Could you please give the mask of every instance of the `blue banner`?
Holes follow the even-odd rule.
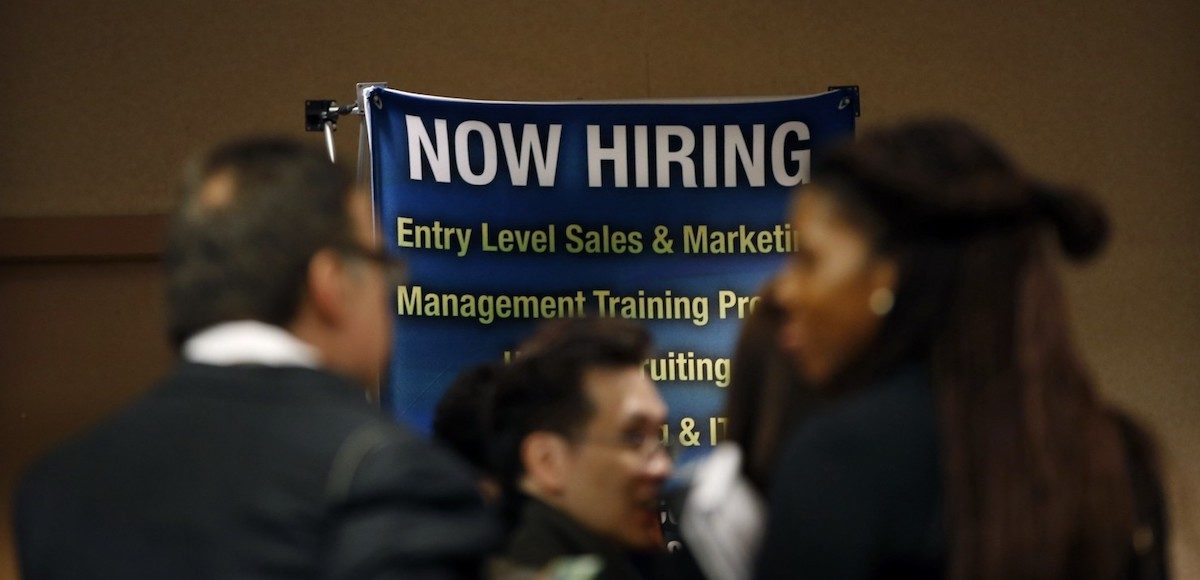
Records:
[[[705,448],[720,440],[725,422],[719,415],[729,376],[729,359],[740,321],[751,311],[756,292],[790,250],[794,234],[786,219],[789,190],[808,180],[813,152],[853,133],[856,95],[843,89],[801,98],[704,101],[533,103],[478,101],[433,97],[379,88],[369,91],[366,109],[376,210],[386,245],[401,254],[409,264],[410,279],[397,289],[395,350],[383,392],[384,405],[400,420],[426,430],[441,393],[463,368],[481,362],[506,358],[544,319],[579,316],[625,317],[646,323],[659,350],[646,365],[671,408],[667,435],[686,448]]]

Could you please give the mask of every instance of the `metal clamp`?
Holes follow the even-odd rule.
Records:
[[[336,101],[312,99],[305,101],[305,130],[309,132],[324,132],[327,149],[331,162],[335,162],[335,148],[333,136],[333,132],[337,130],[337,124],[340,117],[347,114],[364,115],[364,92],[370,88],[379,86],[386,87],[386,83],[372,82],[374,83],[356,83],[356,102],[352,104],[339,106]]]
[[[333,134],[337,127],[338,118],[342,115],[353,111],[356,105],[350,105],[339,107],[334,100],[305,100],[305,130],[311,132],[324,131],[326,144],[331,162],[335,162],[335,150]]]

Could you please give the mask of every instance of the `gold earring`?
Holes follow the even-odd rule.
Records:
[[[885,287],[881,287],[874,290],[869,297],[869,306],[872,312],[881,318],[886,315],[893,309],[895,297],[892,291]]]

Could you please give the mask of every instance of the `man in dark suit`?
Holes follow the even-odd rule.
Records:
[[[648,333],[636,323],[613,319],[560,320],[544,327],[520,348],[520,356],[501,374],[494,387],[493,421],[497,469],[509,495],[515,528],[503,553],[506,559],[517,566],[561,573],[566,566],[572,577],[623,579],[661,576],[659,553],[663,550],[659,508],[660,488],[672,469],[672,461],[663,448],[662,431],[668,409],[642,367],[651,347]]]
[[[37,462],[18,487],[16,523],[21,568],[25,578],[436,578],[474,576],[497,531],[462,463],[389,420],[367,401],[363,386],[373,384],[388,355],[392,318],[388,285],[395,268],[373,239],[369,198],[355,189],[347,171],[328,162],[320,150],[286,140],[255,140],[227,144],[197,161],[185,175],[182,205],[173,219],[166,251],[170,332],[183,361],[142,400]]]

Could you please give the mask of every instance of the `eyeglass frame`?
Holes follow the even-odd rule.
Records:
[[[625,433],[614,437],[583,437],[567,438],[571,442],[586,443],[609,447],[634,452],[648,465],[661,451],[670,461],[674,462],[678,455],[679,450],[670,438],[656,435],[651,435],[647,432]]]
[[[385,277],[390,287],[394,288],[404,284],[407,280],[407,268],[405,262],[400,258],[389,253],[382,249],[364,247],[357,244],[336,245],[333,249],[345,256],[365,260],[377,264],[383,269]]]

